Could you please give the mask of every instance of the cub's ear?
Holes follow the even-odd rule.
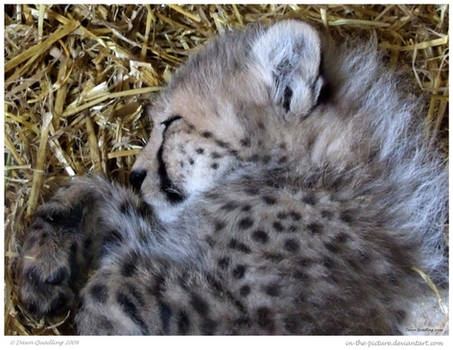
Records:
[[[285,20],[277,23],[265,29],[252,45],[252,65],[258,75],[270,89],[271,97],[274,103],[282,107],[287,114],[294,114],[298,116],[307,116],[316,105],[323,83],[323,79],[320,75],[321,53],[321,45],[320,38],[316,30],[306,23],[294,20]]]

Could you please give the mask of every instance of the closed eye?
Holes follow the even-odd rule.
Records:
[[[178,116],[174,116],[162,122],[161,124],[165,126],[164,133],[172,123],[180,119],[182,119],[182,117],[177,115]]]
[[[173,204],[183,201],[185,198],[182,191],[172,182],[168,175],[166,164],[163,158],[163,154],[165,139],[165,133],[169,126],[174,122],[182,118],[179,116],[175,116],[161,123],[165,126],[163,134],[163,140],[157,154],[158,166],[158,173],[160,180],[160,185],[161,189],[166,195],[168,200]]]

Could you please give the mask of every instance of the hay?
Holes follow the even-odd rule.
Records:
[[[27,317],[18,304],[13,272],[21,239],[30,215],[62,178],[91,172],[104,173],[121,182],[125,182],[135,157],[146,141],[150,127],[143,115],[143,104],[158,91],[178,65],[185,61],[187,55],[216,33],[255,22],[267,23],[284,18],[300,18],[327,28],[331,36],[338,39],[352,35],[372,38],[387,54],[387,64],[392,69],[401,67],[412,73],[415,93],[426,97],[425,135],[447,155],[448,149],[447,129],[448,123],[448,5],[381,5],[375,6],[345,5],[167,5],[111,5],[6,5],[5,10],[5,247],[5,333],[11,335],[48,334],[69,334],[74,332],[71,315],[52,324],[43,320],[35,321]]]

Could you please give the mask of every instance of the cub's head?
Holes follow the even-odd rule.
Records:
[[[324,82],[320,74],[321,49],[320,39],[317,32],[306,23],[295,21],[283,21],[266,28],[255,26],[243,31],[232,31],[211,41],[208,45],[190,58],[186,64],[175,73],[169,85],[147,109],[147,113],[153,122],[153,127],[149,141],[135,162],[130,179],[132,184],[141,191],[146,202],[154,207],[158,215],[164,220],[171,220],[176,217],[179,210],[203,193],[234,180],[258,167],[273,163],[274,147],[291,132],[295,124],[307,117],[316,106]]]

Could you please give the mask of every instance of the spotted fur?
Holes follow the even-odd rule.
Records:
[[[38,210],[24,245],[18,273],[21,300],[30,314],[39,316],[62,312],[80,299],[76,322],[79,334],[400,334],[413,297],[424,294],[423,286],[411,267],[416,266],[440,282],[446,282],[444,247],[441,226],[445,221],[447,179],[437,153],[424,142],[417,117],[418,104],[399,92],[400,81],[384,69],[376,50],[370,44],[355,49],[347,45],[332,45],[306,23],[285,20],[267,28],[255,26],[243,31],[232,31],[212,41],[176,72],[171,82],[146,111],[155,124],[148,144],[138,157],[131,174],[131,182],[141,195],[99,177],[77,177]]]

